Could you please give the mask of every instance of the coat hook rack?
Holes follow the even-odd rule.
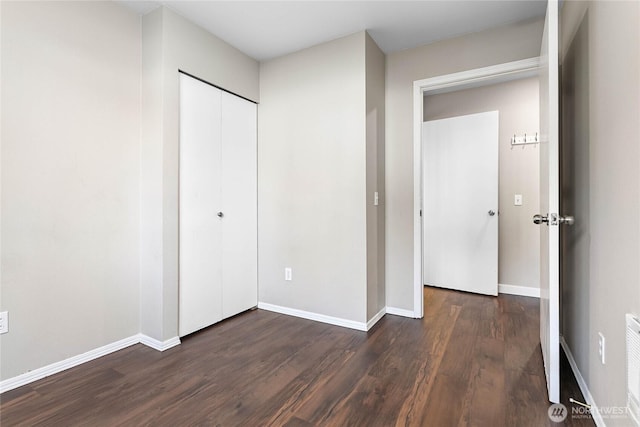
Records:
[[[521,146],[530,145],[534,145],[539,143],[539,137],[537,131],[534,135],[528,135],[525,133],[522,135],[516,135],[515,133],[511,139],[511,144],[512,148],[515,146]]]

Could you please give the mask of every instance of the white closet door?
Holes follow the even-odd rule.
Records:
[[[221,90],[180,73],[180,136],[179,267],[179,335],[183,336],[212,324],[222,319],[222,266],[221,231],[222,219],[216,215],[221,209],[221,185],[220,178],[221,156]]]
[[[222,280],[223,318],[234,315],[257,305],[257,105],[231,94],[222,93],[222,200],[223,204],[222,255],[223,269]]]

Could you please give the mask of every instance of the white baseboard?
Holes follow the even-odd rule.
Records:
[[[568,345],[563,337],[560,337],[560,344],[568,360],[579,387],[586,401],[586,403],[595,408],[597,408],[595,401],[585,381],[578,368],[575,360]],[[597,427],[607,427],[600,413],[598,410],[590,412]]]
[[[412,318],[416,318],[416,317],[413,311],[409,310],[391,307],[387,306],[386,309],[386,314],[388,314],[406,317]]]
[[[362,331],[367,331],[367,324],[363,322],[359,322],[325,315],[276,305],[262,302],[258,302],[258,308],[261,309],[287,315],[339,326]]]
[[[164,351],[174,347],[181,343],[179,337],[174,337],[168,340],[164,341],[160,341],[148,336],[144,334],[140,334],[139,342],[142,344],[152,348],[158,351]]]
[[[122,349],[140,342],[139,334],[132,336],[69,358],[34,370],[0,382],[0,393],[2,393],[33,382],[90,361]]]
[[[506,294],[522,296],[540,298],[540,290],[539,288],[523,286],[503,284],[498,284],[498,290],[499,294]]]
[[[386,308],[384,307],[369,320],[366,325],[367,331],[369,331],[386,313]]]
[[[161,352],[180,344],[179,336],[162,342],[142,334],[137,334],[132,336],[69,358],[62,361],[51,364],[0,382],[0,393],[12,390],[16,388],[36,381],[98,358],[120,350],[135,344],[141,343]]]

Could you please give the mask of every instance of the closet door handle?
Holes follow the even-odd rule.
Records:
[[[219,218],[223,218],[224,215],[223,212],[218,212],[217,215]]]

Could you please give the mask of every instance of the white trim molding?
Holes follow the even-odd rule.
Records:
[[[540,63],[539,57],[534,57],[521,60],[454,73],[416,81],[414,83],[414,87],[418,86],[430,94],[437,94],[476,87],[480,87],[485,85],[499,83],[522,78],[537,76]]]
[[[98,358],[125,348],[140,342],[139,334],[129,337],[63,360],[25,373],[9,379],[0,382],[0,393],[2,393],[58,373]]]
[[[367,331],[367,324],[364,322],[359,322],[311,312],[262,302],[258,302],[258,308],[264,310],[297,317],[329,324],[348,328],[363,331]]]
[[[34,370],[0,382],[0,393],[12,390],[18,387],[23,386],[74,367],[133,345],[140,343],[159,351],[164,351],[180,344],[179,336],[162,342],[142,334],[137,334],[132,336],[106,345],[66,359]]]
[[[386,309],[384,306],[380,311],[373,316],[366,324],[366,330],[369,331],[379,320],[383,318],[386,313]]]
[[[399,316],[411,318],[416,318],[415,316],[415,312],[410,310],[403,309],[392,307],[386,307],[386,314],[394,315]]]
[[[560,336],[560,344],[566,356],[581,391],[585,399],[587,404],[594,408],[598,408],[598,407],[582,375],[578,368],[570,349],[563,336]],[[607,427],[599,411],[595,410],[596,411],[591,411],[591,415],[597,427]]]
[[[505,294],[522,296],[529,297],[540,298],[540,288],[534,287],[504,284],[498,284],[498,290],[499,294]]]
[[[413,317],[422,319],[424,310],[423,303],[422,256],[422,220],[421,216],[422,202],[422,133],[423,111],[423,98],[425,94],[435,94],[504,82],[536,75],[539,68],[540,61],[538,57],[526,59],[434,77],[414,81],[413,86],[413,180],[414,188],[413,203],[414,207],[413,218],[413,229],[414,295],[414,310]]]
[[[164,341],[160,341],[146,335],[140,333],[140,338],[139,342],[142,344],[161,352],[167,350],[181,344],[179,337],[174,337]]]

